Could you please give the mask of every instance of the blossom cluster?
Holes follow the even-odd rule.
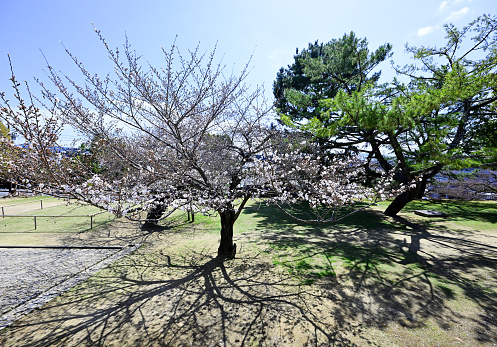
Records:
[[[190,60],[185,60],[174,47],[165,54],[166,68],[144,71],[138,62],[139,58],[125,45],[125,61],[119,53],[105,46],[115,67],[115,76],[102,79],[88,72],[76,58],[70,55],[83,74],[84,84],[78,85],[73,79],[60,77],[53,68],[47,67],[56,93],[41,85],[46,113],[39,110],[30,94],[31,105],[27,105],[16,88],[17,110],[2,96],[3,104],[0,117],[15,129],[27,142],[26,146],[16,146],[8,141],[2,141],[1,174],[3,178],[40,193],[76,199],[128,218],[138,218],[138,211],[161,209],[164,216],[179,208],[206,213],[240,210],[249,198],[263,198],[280,206],[305,201],[314,209],[325,207],[334,213],[344,206],[360,201],[373,202],[386,197],[391,179],[384,177],[371,189],[361,183],[362,164],[357,157],[320,153],[309,146],[298,145],[303,135],[284,131],[270,124],[271,106],[266,105],[261,88],[251,92],[243,83],[247,73],[246,68],[237,76],[224,76],[222,66],[214,64],[214,53],[207,58],[196,51],[190,53]],[[58,151],[58,135],[63,124],[69,124],[79,132],[84,140],[79,149],[68,154]],[[181,61],[179,65],[174,64],[175,57]],[[18,89],[14,75],[12,81]]]

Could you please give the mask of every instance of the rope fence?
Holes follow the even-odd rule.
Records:
[[[13,207],[26,204],[33,204],[37,202],[35,201],[26,201],[28,202],[23,202],[15,204],[1,206],[2,216],[2,217],[6,217],[4,208],[9,207]],[[43,199],[39,200],[40,204],[40,209],[43,209]]]
[[[24,218],[33,218],[34,222],[34,228],[36,231],[37,227],[37,218],[64,218],[83,217],[90,218],[90,229],[93,229],[93,218],[98,215],[106,212],[108,211],[99,211],[99,212],[91,214],[85,215],[6,215],[2,213],[2,219],[3,218],[11,217]],[[3,212],[3,206],[2,208],[2,212]]]

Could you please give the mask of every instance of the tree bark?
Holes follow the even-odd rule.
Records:
[[[416,199],[422,199],[422,198],[424,195],[426,189],[427,183],[427,179],[425,178],[423,178],[419,184],[418,182],[418,187],[417,192]]]
[[[218,257],[231,259],[235,258],[236,252],[236,244],[233,243],[233,226],[236,219],[236,213],[233,208],[229,208],[219,212],[221,220],[221,239],[220,244],[218,250]]]
[[[426,180],[422,178],[422,181],[417,183],[415,187],[404,192],[397,196],[387,208],[384,213],[385,215],[390,216],[396,216],[398,212],[404,208],[408,203],[416,199],[420,199],[424,194],[426,187]]]
[[[147,215],[147,220],[144,224],[145,227],[149,227],[157,225],[157,220],[161,218],[162,216],[166,211],[167,207],[163,204],[164,200],[165,199],[158,199],[159,204],[155,205],[154,207],[150,209]]]
[[[417,189],[411,189],[413,190],[409,190],[402,193],[393,200],[387,208],[384,213],[385,215],[390,216],[396,216],[399,211],[406,206],[406,204],[415,199],[417,195]]]

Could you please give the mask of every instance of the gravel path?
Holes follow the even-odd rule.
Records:
[[[8,325],[14,320],[47,302],[57,295],[73,286],[120,257],[137,248],[137,246],[121,249],[108,249],[90,248],[84,249],[72,248],[0,248],[0,329]]]

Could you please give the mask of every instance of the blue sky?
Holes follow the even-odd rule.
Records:
[[[0,91],[11,91],[8,79],[10,75],[7,54],[11,56],[16,75],[21,80],[27,80],[34,88],[33,76],[43,77],[45,64],[41,50],[53,67],[73,76],[75,69],[60,42],[80,59],[91,72],[104,73],[108,71],[105,52],[93,30],[92,23],[102,32],[111,47],[122,46],[126,34],[131,44],[144,59],[155,65],[161,64],[161,46],[168,48],[178,34],[177,43],[182,50],[193,49],[200,42],[201,50],[210,51],[217,42],[218,55],[229,68],[241,69],[252,55],[249,84],[264,84],[270,97],[271,86],[279,68],[292,63],[296,47],[302,49],[315,40],[327,42],[353,30],[358,37],[368,39],[371,50],[386,42],[392,43],[394,52],[393,59],[400,66],[410,61],[404,50],[405,42],[415,46],[440,44],[444,38],[443,25],[450,22],[461,27],[484,13],[497,14],[497,1],[493,0],[395,0],[352,0],[344,1],[300,0],[204,1],[190,0],[174,1],[142,0],[138,1],[52,0],[0,0]],[[392,77],[389,62],[381,66],[385,80]]]

